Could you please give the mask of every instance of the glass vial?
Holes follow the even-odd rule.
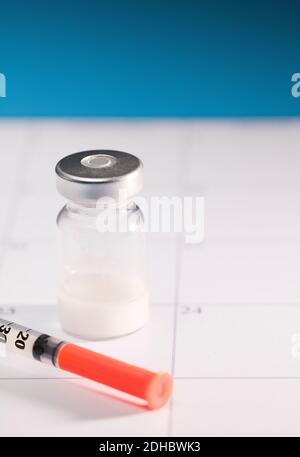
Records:
[[[133,332],[145,325],[148,315],[148,290],[146,280],[146,264],[145,242],[143,228],[143,214],[132,198],[142,189],[143,173],[142,162],[136,157],[125,152],[104,150],[94,150],[75,153],[64,158],[56,165],[57,183],[58,190],[68,201],[60,212],[57,219],[60,242],[60,272],[58,294],[58,305],[61,324],[65,331],[76,336],[87,339],[113,338]]]

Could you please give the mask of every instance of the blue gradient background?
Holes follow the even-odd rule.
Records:
[[[0,4],[0,72],[5,74],[7,79],[7,99],[0,98],[0,116],[169,116],[173,117],[224,116],[298,116],[300,112],[300,99],[291,97],[291,75],[300,71],[300,1],[198,1],[194,0],[174,1],[161,0],[61,1],[20,1],[10,0]]]

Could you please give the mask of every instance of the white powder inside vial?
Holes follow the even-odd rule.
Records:
[[[60,319],[63,329],[74,336],[93,340],[116,337],[130,333],[142,327],[148,319],[148,291],[144,283],[138,277],[116,277],[108,274],[90,273],[89,274],[71,275],[65,280],[60,289],[58,295],[58,300]]]

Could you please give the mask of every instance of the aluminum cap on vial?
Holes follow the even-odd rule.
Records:
[[[140,159],[133,155],[125,152],[110,150],[90,150],[76,153],[66,156],[58,162],[55,169],[57,177],[56,179],[58,192],[66,198],[75,202],[83,204],[94,204],[100,198],[107,197],[119,200],[122,195],[130,198],[137,194],[141,189],[143,184],[143,165]]]

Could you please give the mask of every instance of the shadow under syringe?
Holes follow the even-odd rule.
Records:
[[[36,405],[39,404],[53,412],[57,411],[59,415],[70,420],[103,419],[141,414],[146,413],[146,410],[141,406],[144,404],[133,398],[129,398],[121,396],[114,390],[100,384],[81,378],[71,377],[39,377],[34,370],[31,377],[28,370],[25,372],[12,365],[3,360],[4,365],[0,371],[0,387],[1,395],[5,394],[6,403],[10,395],[14,401],[18,397],[18,409],[22,408],[23,402],[28,408],[28,404]]]

